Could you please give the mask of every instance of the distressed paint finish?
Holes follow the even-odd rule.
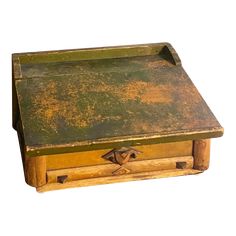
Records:
[[[15,83],[25,142],[28,151],[35,152],[31,155],[37,155],[37,150],[46,150],[43,154],[50,154],[51,150],[59,150],[59,152],[76,151],[76,146],[86,146],[87,151],[92,148],[90,144],[101,141],[101,148],[103,148],[103,141],[115,142],[119,140],[131,144],[128,140],[143,139],[157,137],[156,142],[160,142],[191,139],[194,135],[195,139],[203,133],[206,138],[220,136],[224,133],[222,128],[183,69],[177,55],[171,46],[162,44],[154,46],[150,45],[139,51],[136,45],[137,56],[132,46],[114,50],[114,55],[118,52],[117,57],[112,56],[112,49],[103,49],[103,53],[107,55],[103,57],[101,53],[94,57],[91,50],[85,55],[85,51],[81,49],[81,61],[79,58],[80,50],[71,52],[77,53],[78,59],[72,54],[63,51],[60,59],[60,51],[54,54],[49,52],[43,54],[22,54],[16,55],[20,62],[21,76],[15,76]],[[93,50],[95,56],[97,51]]]

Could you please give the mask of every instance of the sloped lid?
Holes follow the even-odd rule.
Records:
[[[109,48],[105,48],[35,53],[13,54],[14,76],[26,150],[29,156],[85,150],[100,148],[112,148],[121,146],[187,140],[217,137],[223,135],[223,129],[216,119],[182,67],[178,56],[169,44],[150,44]]]

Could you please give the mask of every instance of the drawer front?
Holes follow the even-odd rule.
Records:
[[[110,149],[99,150],[82,152],[68,153],[64,154],[50,155],[46,156],[46,162],[47,170],[55,170],[69,168],[91,166],[98,165],[111,164],[112,162],[105,158],[103,158],[105,154],[109,153]],[[184,141],[182,142],[177,142],[157,144],[137,146],[131,147],[135,149],[139,152],[136,158],[130,158],[130,162],[163,158],[185,156],[192,156],[193,146],[193,141]]]
[[[178,157],[164,158],[145,160],[128,162],[122,165],[114,164],[105,164],[96,166],[92,166],[72,168],[55,170],[47,170],[47,183],[59,183],[63,184],[64,183],[78,180],[95,178],[111,176],[127,175],[132,174],[145,172],[158,171],[184,169],[193,169],[193,156],[181,156],[183,157]]]

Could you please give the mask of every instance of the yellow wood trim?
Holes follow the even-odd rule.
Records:
[[[46,156],[47,160],[47,170],[52,170],[66,168],[70,168],[82,166],[98,165],[111,163],[111,162],[101,157],[112,149],[104,149],[102,150],[89,151],[81,152],[77,152],[62,154],[48,155]],[[142,152],[137,157],[134,161],[137,160],[144,160],[162,158],[170,157],[185,156],[192,156],[192,140],[188,141],[179,142],[165,143],[148,145],[134,146],[132,147]]]
[[[178,170],[173,170],[157,171],[149,172],[134,174],[130,174],[118,176],[103,177],[97,178],[86,179],[68,182],[64,184],[57,183],[47,184],[43,186],[37,188],[38,193],[39,192],[43,192],[52,190],[56,190],[75,187],[91,186],[92,185],[105,184],[118,182],[122,182],[138,180],[150,179],[159,178],[170,177],[175,176],[188,175],[201,173],[201,171],[192,169],[186,169],[182,170],[176,169]]]
[[[31,158],[27,157],[26,156],[24,161],[25,175],[25,179],[27,183],[28,184],[35,187],[38,187],[46,184],[46,159],[44,156],[40,156],[40,157]]]
[[[177,157],[167,158],[148,160],[137,161],[133,162],[129,162],[121,166],[117,164],[108,164],[96,166],[83,167],[48,171],[47,174],[48,183],[56,183],[58,176],[68,176],[66,181],[76,181],[74,180],[93,178],[109,176],[126,173],[137,173],[151,171],[156,171],[172,169],[176,169],[176,163],[179,162],[185,163],[185,169],[193,169],[193,156],[184,156],[182,157]]]
[[[210,139],[207,139],[203,140],[198,140],[194,141],[193,156],[194,154],[194,169],[201,170],[203,171],[208,169],[209,168],[210,156]]]

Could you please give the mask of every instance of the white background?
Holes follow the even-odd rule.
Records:
[[[236,235],[236,188],[235,123],[235,111],[236,93],[235,89],[236,47],[236,8],[235,1],[226,0],[222,1],[194,1],[186,0],[172,1],[168,0],[162,1],[100,1],[51,1],[1,0],[0,5],[0,143],[0,235],[41,235],[114,235],[183,235]],[[210,169],[201,175],[114,184],[55,191],[40,194],[24,182],[23,172],[16,132],[11,128],[11,53],[18,52],[77,48],[160,42],[169,41],[178,53],[187,72],[222,125],[225,129],[224,137],[212,140],[211,165]]]

